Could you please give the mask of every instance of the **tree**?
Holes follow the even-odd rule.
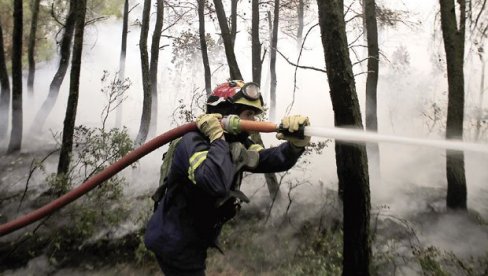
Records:
[[[157,77],[158,69],[158,65],[160,46],[160,40],[162,31],[164,15],[164,0],[157,0],[157,6],[155,27],[153,32],[151,48],[150,65],[151,94],[152,102],[151,111],[150,132],[155,133],[157,129],[158,101]]]
[[[299,0],[297,15],[298,13],[298,19],[297,38],[297,49],[299,50],[301,47],[302,42],[303,38],[304,20],[304,13],[305,5],[304,0]]]
[[[231,29],[230,29],[232,40],[232,45],[236,46],[235,45],[235,41],[237,33],[237,11],[238,1],[240,0],[231,0],[231,18],[230,16]]]
[[[379,70],[379,57],[378,34],[376,14],[376,7],[375,0],[363,0],[363,18],[366,31],[368,50],[368,58],[366,88],[366,130],[373,132],[378,132],[377,107],[377,89]],[[379,146],[376,142],[368,145],[368,155],[372,164],[374,164],[375,172],[369,174],[379,178],[380,174],[379,167],[380,169],[380,163]],[[371,173],[373,166],[370,166]]]
[[[446,128],[446,139],[463,139],[464,106],[464,48],[466,21],[466,0],[458,0],[459,8],[459,28],[456,16],[456,5],[454,0],[439,0],[441,15],[441,24],[446,55],[448,83],[448,108]],[[449,209],[467,209],[467,193],[465,172],[464,165],[464,152],[448,150],[446,152],[447,194],[446,204]]]
[[[22,47],[23,25],[23,9],[21,0],[14,0],[13,21],[14,19],[12,41],[12,125],[10,141],[8,147],[7,153],[20,152],[22,140],[23,122],[22,97]]]
[[[128,27],[129,5],[128,0],[125,0],[124,3],[123,18],[123,22],[121,40],[121,51],[119,61],[119,78],[122,82],[125,77],[125,63],[127,50],[127,41]],[[116,114],[115,127],[120,128],[122,124],[122,112],[123,108],[122,104],[122,98],[120,98],[118,104]]]
[[[369,235],[370,211],[370,198],[367,156],[365,146],[357,144],[342,144],[336,142],[335,148],[337,169],[340,191],[342,188],[343,208],[343,233],[344,237],[343,252],[343,275],[369,275],[369,266],[371,255],[371,249]],[[330,94],[334,112],[334,122],[337,127],[350,127],[362,129],[361,114],[355,86],[355,82],[348,50],[348,45],[345,28],[343,5],[343,0],[318,0],[319,22],[324,50]]]
[[[205,4],[205,0],[198,0],[198,6],[199,28],[199,35],[201,52],[202,56],[202,60],[204,68],[205,86],[206,93],[207,97],[212,93],[211,85],[211,74],[209,62],[207,45],[205,29],[205,19],[204,12]]]
[[[228,64],[230,73],[230,78],[236,80],[241,80],[243,79],[236,60],[234,49],[234,45],[232,41],[232,37],[227,23],[227,19],[223,5],[221,0],[214,0],[215,7],[223,41],[227,59]]]
[[[71,42],[72,42],[76,16],[75,11],[76,0],[70,0],[68,14],[64,27],[64,33],[61,41],[59,66],[50,84],[48,96],[37,113],[31,127],[31,131],[34,135],[40,132],[47,118],[55,105],[60,89],[68,68],[71,52]]]
[[[33,93],[33,89],[35,74],[35,55],[36,35],[38,22],[39,8],[40,0],[33,0],[31,8],[32,12],[30,31],[29,37],[28,54],[29,69],[28,74],[28,78],[27,85],[29,93],[31,94]]]
[[[261,44],[259,36],[259,31],[260,27],[259,22],[259,0],[252,0],[252,26],[251,30],[252,50],[252,80],[259,85],[261,85],[261,73],[262,69],[261,50]],[[276,175],[273,173],[266,173],[265,177],[269,193],[272,199],[280,199],[280,195],[279,184]],[[264,147],[264,145],[260,136],[258,132],[258,134],[252,136],[252,140]]]
[[[275,121],[276,115],[276,88],[277,84],[276,67],[276,57],[277,49],[279,17],[279,10],[280,0],[274,0],[274,12],[272,34],[271,38],[270,53],[270,71],[271,77],[270,84],[270,119]]]
[[[66,115],[64,120],[64,124],[62,138],[62,142],[58,167],[57,175],[66,175],[68,171],[70,162],[70,158],[72,150],[74,129],[76,117],[79,92],[80,75],[83,44],[83,40],[86,9],[86,0],[75,0],[73,4],[75,21],[75,28],[73,48],[73,55],[71,65],[70,80],[70,84]]]
[[[252,48],[252,78],[254,83],[261,84],[261,73],[262,69],[261,54],[261,45],[259,33],[259,22],[260,18],[259,13],[259,0],[252,0],[252,26],[251,30]]]
[[[149,71],[149,64],[147,46],[147,40],[149,28],[149,17],[150,13],[151,1],[149,0],[144,0],[144,3],[142,19],[141,31],[139,43],[139,47],[141,60],[141,67],[143,87],[143,108],[141,118],[141,122],[137,137],[136,136],[135,144],[138,145],[142,144],[147,138],[150,123],[151,119],[151,113],[152,101],[151,97],[152,93],[151,88],[151,83]]]
[[[0,121],[0,141],[6,136],[8,128],[9,115],[10,101],[11,96],[10,93],[10,86],[5,57],[3,37],[3,32],[1,22],[0,25],[0,84],[1,88],[0,101],[0,118],[2,118]]]

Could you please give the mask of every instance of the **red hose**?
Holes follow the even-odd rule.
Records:
[[[158,148],[171,141],[182,136],[189,131],[198,130],[195,122],[180,126],[158,136],[132,151],[99,173],[90,178],[82,184],[62,196],[38,209],[18,218],[1,225],[0,226],[0,237],[8,234],[14,231],[37,221],[44,217],[49,215],[80,197],[94,188],[139,159]],[[277,128],[273,123],[267,122],[258,122],[241,120],[240,126],[242,130],[265,132],[275,132]]]

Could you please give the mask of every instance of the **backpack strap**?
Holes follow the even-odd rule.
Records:
[[[151,197],[154,202],[154,211],[155,211],[161,199],[163,198],[167,191],[168,185],[167,180],[170,173],[171,168],[175,150],[177,146],[181,140],[181,136],[180,138],[176,139],[171,142],[167,151],[163,155],[163,162],[160,169],[160,175],[159,186],[156,191]]]

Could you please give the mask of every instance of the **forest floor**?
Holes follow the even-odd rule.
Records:
[[[342,218],[341,209],[335,191],[327,190],[323,202],[293,202],[293,208],[286,210],[289,203],[285,197],[269,212],[270,202],[263,201],[244,206],[239,215],[224,227],[220,242],[225,255],[211,248],[207,264],[207,275],[340,275],[342,258]],[[445,189],[415,187],[399,191],[404,197],[423,203],[416,212],[399,215],[390,212],[387,204],[372,208],[371,217],[371,235],[373,248],[372,273],[379,275],[488,275],[488,231],[487,214],[471,211],[464,213],[447,212],[442,206]],[[143,223],[137,223],[140,209],[146,209],[146,217],[150,212],[150,204],[140,204],[141,198],[148,198],[148,194],[128,198],[129,205],[140,207],[126,216],[127,220],[114,226],[125,230],[106,231],[79,239],[80,232],[73,231],[68,211],[63,211],[53,215],[38,227],[38,223],[25,229],[0,238],[0,275],[155,275],[160,274],[157,264],[142,243]],[[55,195],[44,195],[47,188],[39,171],[30,173],[35,165],[31,160],[44,158],[50,150],[1,157],[0,162],[0,223],[4,223],[22,213],[40,206],[52,199]],[[47,162],[44,169],[51,170],[53,165]],[[30,184],[25,194],[27,180],[30,176]],[[314,210],[305,216],[302,210]],[[23,196],[25,200],[19,209],[19,202]],[[128,227],[131,223],[137,226]]]

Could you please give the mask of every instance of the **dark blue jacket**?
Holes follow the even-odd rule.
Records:
[[[207,248],[215,245],[223,223],[232,217],[235,206],[231,202],[219,207],[215,206],[218,200],[227,196],[229,192],[239,184],[241,172],[236,171],[229,148],[229,144],[223,139],[218,139],[212,143],[198,131],[185,134],[176,147],[170,172],[167,179],[168,189],[155,212],[148,222],[145,234],[145,245],[158,256],[175,267],[190,269],[204,269]],[[292,146],[288,141],[279,146],[259,151],[259,163],[257,167],[249,171],[260,173],[269,173],[285,171],[293,166],[303,151]],[[244,144],[248,148],[252,142],[248,139]]]

